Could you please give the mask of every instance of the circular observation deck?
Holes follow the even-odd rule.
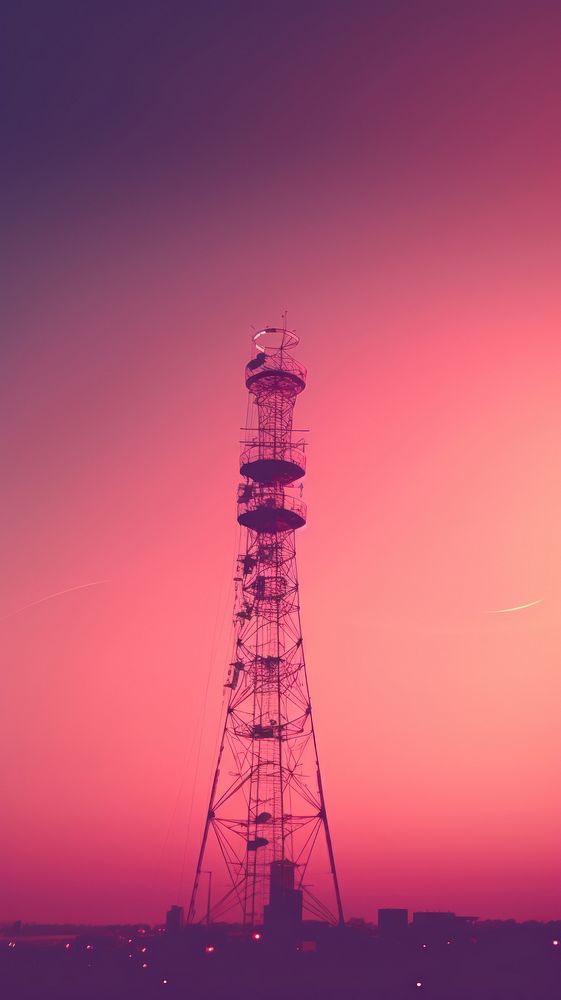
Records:
[[[271,445],[255,445],[247,447],[242,453],[240,459],[240,470],[241,474],[263,485],[287,485],[296,481],[305,475],[306,463],[306,457],[303,451],[294,447],[282,447]]]
[[[293,332],[282,329],[270,327],[256,332],[253,338],[257,348],[257,354],[245,367],[245,385],[256,397],[274,392],[290,397],[298,394],[304,390],[306,383],[306,369],[291,356],[290,349],[298,345],[299,339]]]
[[[275,533],[298,529],[306,523],[306,505],[301,500],[284,494],[284,490],[266,489],[256,490],[250,486],[241,486],[238,495],[238,522],[244,526],[261,533]]]

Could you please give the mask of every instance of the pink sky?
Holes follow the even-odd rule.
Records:
[[[560,855],[561,591],[560,361],[559,16],[552,5],[494,4],[446,15],[434,3],[423,18],[404,5],[374,13],[358,2],[352,18],[332,3],[261,18],[254,64],[240,66],[234,43],[246,25],[199,26],[198,46],[182,60],[173,20],[161,25],[147,67],[134,58],[157,13],[146,3],[124,70],[110,51],[116,100],[107,114],[89,103],[97,62],[109,58],[96,35],[83,72],[59,42],[66,62],[43,101],[52,144],[43,145],[33,117],[39,159],[11,177],[1,394],[3,468],[0,601],[3,887],[1,920],[161,920],[168,905],[188,897],[210,780],[230,639],[238,445],[246,404],[242,369],[249,356],[251,324],[277,323],[284,306],[302,339],[297,357],[309,368],[308,390],[298,401],[296,426],[310,428],[306,489],[309,523],[298,537],[304,639],[332,833],[346,914],[374,918],[378,906],[452,910],[486,917],[559,918]],[[108,583],[13,612],[54,592],[102,579]],[[36,79],[55,79],[54,52],[35,57]],[[291,71],[282,85],[273,70],[284,44],[290,44]],[[488,612],[538,600],[537,606],[506,616]],[[23,110],[42,92],[39,83],[21,98]]]

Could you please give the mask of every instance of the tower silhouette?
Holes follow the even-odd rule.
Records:
[[[250,395],[249,439],[243,442],[239,469],[244,480],[238,489],[237,520],[245,528],[236,579],[233,651],[227,683],[227,705],[189,910],[189,920],[238,920],[248,926],[294,926],[304,916],[343,922],[343,913],[327,816],[309,693],[301,629],[295,531],[306,523],[306,507],[300,496],[306,466],[305,443],[293,432],[293,412],[296,399],[306,386],[306,370],[291,354],[300,339],[285,327],[262,329],[253,336],[255,355],[245,368],[245,382]],[[217,900],[206,908],[196,899],[203,870],[214,875]]]

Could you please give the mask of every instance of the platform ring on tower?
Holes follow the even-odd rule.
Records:
[[[301,372],[265,366],[265,362],[261,369],[246,367],[246,387],[256,396],[277,392],[287,396],[296,396],[305,389],[305,371],[303,367]]]
[[[271,350],[289,350],[299,345],[300,339],[296,333],[283,327],[265,327],[255,332],[252,338],[260,350],[263,347],[267,347]]]
[[[294,447],[285,447],[281,449],[277,446],[255,445],[247,448],[240,457],[240,471],[242,475],[264,485],[287,485],[305,476],[306,458],[304,451]]]
[[[260,533],[275,533],[298,529],[306,523],[306,506],[304,502],[293,497],[283,495],[282,491],[276,492],[270,491],[269,495],[262,493],[245,501],[238,500],[238,522],[242,525]]]

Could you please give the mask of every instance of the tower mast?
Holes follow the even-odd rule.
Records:
[[[244,547],[238,558],[233,653],[226,685],[229,697],[189,909],[189,920],[202,919],[196,905],[202,867],[222,873],[214,882],[222,887],[212,911],[213,920],[229,916],[253,928],[264,923],[279,926],[295,925],[303,915],[343,923],[343,912],[325,803],[303,649],[294,533],[307,522],[300,481],[306,472],[305,444],[293,432],[293,412],[296,399],[306,386],[306,370],[291,354],[300,339],[285,327],[281,328],[268,327],[254,333],[255,356],[246,365],[245,381],[253,407],[254,425],[242,449],[239,466],[243,481],[238,490],[238,522],[246,529]]]

